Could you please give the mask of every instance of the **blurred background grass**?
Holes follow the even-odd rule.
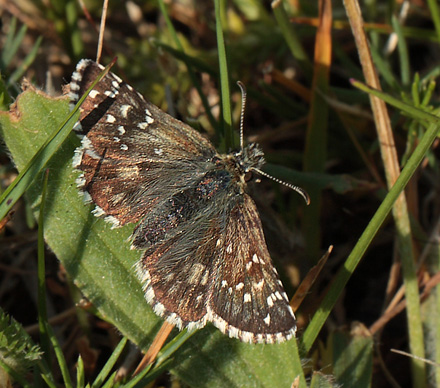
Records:
[[[367,94],[351,87],[350,78],[364,80],[357,47],[342,2],[293,1],[278,3],[238,0],[221,4],[220,16],[224,34],[231,92],[233,127],[237,128],[241,97],[235,82],[240,79],[248,88],[248,103],[245,118],[245,139],[260,142],[269,163],[266,171],[277,177],[301,186],[311,194],[312,204],[307,209],[297,194],[264,178],[254,197],[259,204],[269,248],[290,296],[330,244],[334,250],[312,290],[298,310],[299,337],[318,308],[332,281],[386,194],[386,174],[376,127]],[[175,29],[183,51],[179,47],[156,2],[110,2],[101,63],[106,64],[117,55],[117,65],[112,69],[155,104],[206,133],[223,153],[228,151],[222,115],[214,2],[188,1],[167,2],[166,11]],[[401,270],[402,255],[393,219],[389,217],[348,283],[321,331],[313,349],[305,356],[310,360],[305,371],[319,370],[338,377],[335,338],[342,333],[350,338],[367,336],[365,329],[349,331],[353,323],[358,322],[373,330],[375,345],[369,377],[374,387],[438,385],[438,371],[428,366],[417,378],[407,358],[390,352],[391,347],[408,351],[412,333],[407,324],[407,315],[396,307],[404,298]],[[2,110],[7,110],[20,91],[20,81],[23,76],[52,95],[60,95],[79,58],[95,58],[102,2],[86,1],[83,8],[75,1],[4,1],[0,1],[1,35]],[[391,1],[371,1],[360,4],[372,55],[382,88],[385,92],[421,109],[437,114],[438,89],[434,83],[439,72],[440,17],[437,2],[425,2]],[[0,306],[31,331],[37,316],[37,303],[33,295],[36,280],[36,236],[35,221],[26,201],[22,201],[3,232],[1,257]],[[406,188],[407,203],[411,224],[412,258],[421,290],[436,275],[439,262],[437,241],[439,208],[438,191],[439,172],[437,141]],[[115,331],[94,315],[81,316],[88,324],[71,315],[58,323],[58,336],[64,339],[67,364],[73,369],[79,352],[90,355],[90,375],[96,374],[115,341]],[[392,108],[388,108],[398,159],[403,167],[428,126]],[[72,305],[72,290],[58,261],[48,252],[47,277],[49,316],[59,315]],[[422,342],[426,358],[440,362],[437,290],[433,288],[423,301],[419,313],[423,328]],[[4,146],[0,153],[2,190],[14,179],[16,172]],[[198,93],[188,65],[195,74],[203,96]],[[165,374],[158,383],[171,384]],[[203,97],[211,108],[207,115]],[[327,16],[323,16],[323,5],[327,5]]]

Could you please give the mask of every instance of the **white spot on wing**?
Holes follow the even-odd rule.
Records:
[[[78,120],[78,123],[77,121],[73,127],[73,130],[80,132],[82,130],[82,126],[80,122]],[[75,108],[73,107],[75,106],[71,107],[71,109]]]
[[[93,149],[93,146],[90,140],[91,139],[89,139],[85,136],[84,136],[81,141],[82,145],[83,148],[86,149]]]
[[[267,305],[270,307],[274,306],[273,305],[273,303],[271,295],[269,297],[268,295],[266,302],[267,300]]]
[[[243,342],[252,343],[253,343],[254,338],[254,334],[250,332],[246,331],[242,331],[240,337]]]
[[[116,120],[114,116],[110,114],[108,114],[106,120],[109,123],[114,123]]]
[[[270,319],[271,320],[269,312],[266,317],[263,319],[267,326],[268,325],[269,327],[270,323]]]
[[[107,90],[103,93],[108,97],[111,98],[115,98],[119,93],[119,91],[117,90]]]
[[[226,321],[222,320],[224,319],[220,319],[216,321],[215,322],[217,327],[222,333],[226,333],[226,328],[227,326]]]
[[[101,155],[100,157],[93,149],[85,149],[85,152],[84,153],[88,156],[89,156],[94,159],[99,159],[97,160],[101,159]]]
[[[84,202],[89,203],[93,202],[92,201],[92,199],[89,193],[85,191],[82,191],[82,195],[83,195]]]
[[[122,83],[123,82],[121,78],[115,74],[112,73],[113,77],[117,80],[118,83]]]
[[[209,277],[209,272],[205,270],[205,271],[202,278],[200,282],[201,285],[206,285],[208,281]]]
[[[94,90],[91,90],[88,97],[92,98],[93,99],[97,97],[100,93],[98,90],[92,89]]]
[[[83,150],[79,148],[75,150],[74,155],[72,162],[72,166],[75,168],[79,166],[81,162],[83,154]]]
[[[148,127],[148,123],[146,122],[140,122],[142,123],[138,123],[137,126],[139,128],[143,130],[147,128]]]
[[[100,217],[104,215],[105,215],[105,213],[103,209],[97,205],[96,205],[95,209],[92,212],[95,216]]]
[[[243,301],[244,303],[248,303],[251,302],[251,294],[249,293],[245,293],[243,297]]]
[[[254,283],[255,288],[259,290],[261,290],[263,287],[265,282],[264,277],[262,280],[257,283]]]
[[[237,284],[235,288],[237,289],[235,290],[240,290],[244,288],[244,284],[245,283],[241,282]]]
[[[201,280],[202,274],[203,276],[205,271],[207,274],[206,267],[206,266],[199,263],[197,263],[192,266],[191,270],[192,270],[190,274],[189,273],[188,282],[191,284],[198,284]]]
[[[112,229],[116,228],[120,226],[120,224],[119,220],[115,218],[116,217],[109,215],[111,216],[106,216],[104,220],[109,223],[112,224],[111,229]]]
[[[84,174],[81,174],[75,181],[77,186],[80,188],[85,186],[86,180],[84,176]]]
[[[153,309],[157,315],[162,316],[164,316],[163,315],[165,311],[165,307],[160,303],[156,303],[153,308]]]
[[[238,338],[240,333],[240,330],[238,328],[231,326],[230,325],[228,332],[231,337]]]
[[[82,75],[80,74],[76,71],[72,74],[71,80],[74,81],[78,82],[78,81],[82,79]]]
[[[128,114],[128,112],[133,108],[129,105],[122,105],[120,108],[120,112],[123,117],[126,118],[127,118]]]

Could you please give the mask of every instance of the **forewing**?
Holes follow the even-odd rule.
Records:
[[[76,152],[73,165],[83,173],[77,182],[87,198],[96,204],[95,215],[104,216],[116,226],[122,225],[128,222],[135,222],[156,205],[165,194],[170,195],[191,184],[203,174],[204,162],[208,162],[216,153],[210,142],[189,126],[171,117],[152,104],[113,73],[109,73],[96,85],[80,108],[80,120],[74,128],[82,138],[82,145]],[[70,85],[70,95],[72,108],[104,68],[91,60],[82,60],[78,64]]]
[[[243,201],[237,202],[228,218],[228,223],[217,244],[213,283],[208,302],[208,319],[223,332],[247,342],[267,343],[282,342],[291,338],[295,334],[296,328],[295,318],[288,299],[276,270],[272,263],[265,241],[261,223],[255,204],[249,195],[244,194]]]

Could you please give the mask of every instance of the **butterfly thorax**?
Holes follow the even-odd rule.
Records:
[[[263,152],[256,143],[251,143],[238,152],[224,155],[221,155],[221,164],[225,163],[225,168],[229,171],[233,178],[233,180],[237,182],[241,189],[242,194],[245,190],[246,183],[252,179],[252,170],[259,170],[265,163]]]

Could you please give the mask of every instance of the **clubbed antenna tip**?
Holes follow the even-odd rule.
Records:
[[[293,190],[300,194],[302,196],[308,206],[310,203],[310,198],[307,192],[303,189],[297,186],[283,181],[268,174],[261,170],[256,168],[251,168],[259,174],[268,178]]]

